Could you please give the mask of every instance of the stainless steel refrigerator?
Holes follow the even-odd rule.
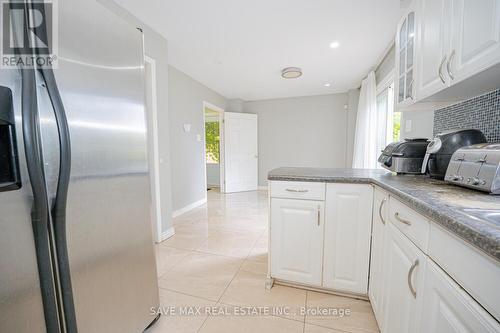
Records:
[[[143,35],[136,27],[116,16],[94,0],[59,0],[58,5],[58,67],[35,69],[26,67],[0,70],[0,333],[77,332],[84,333],[141,332],[156,319],[151,309],[159,305],[159,301],[150,213],[151,206],[145,111]]]

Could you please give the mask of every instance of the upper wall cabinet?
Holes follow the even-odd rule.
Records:
[[[447,72],[453,82],[459,82],[499,62],[500,60],[500,0],[453,0],[452,28],[453,34],[452,42],[447,64],[449,68]]]
[[[450,77],[444,73],[451,40],[450,33],[445,17],[449,14],[449,10],[450,0],[421,0],[419,8],[420,18],[419,16],[417,40],[418,49],[417,58],[417,98],[421,99],[429,96],[450,85]]]
[[[398,106],[402,106],[412,104],[414,101],[414,81],[415,47],[416,15],[414,10],[411,8],[404,17],[403,17],[398,26],[398,31],[396,39],[396,66],[397,70],[396,87],[396,101]]]
[[[486,75],[484,70],[494,67],[496,71],[500,71],[500,0],[415,0],[409,12],[403,18],[398,28],[396,46],[399,53],[396,57],[396,70],[399,75],[396,81],[398,87],[396,101],[399,109],[407,107],[418,109],[414,104],[421,105],[430,102],[453,102],[477,95],[500,87],[500,80],[494,75]],[[410,14],[415,16],[414,51],[415,61],[411,63],[413,71],[410,71],[410,63],[403,61],[403,53],[408,51],[413,45],[408,38],[410,29],[407,28]],[[475,80],[464,80],[473,76]],[[456,84],[463,81],[461,85]]]

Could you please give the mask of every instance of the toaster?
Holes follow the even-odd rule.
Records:
[[[452,157],[445,176],[445,181],[458,185],[487,192],[494,194],[500,194],[500,142],[493,144],[479,144],[461,148],[454,153]]]
[[[391,143],[383,150],[378,160],[382,167],[399,174],[420,174],[423,161],[429,141],[428,139],[423,139],[417,138],[415,139],[406,139],[403,141]]]

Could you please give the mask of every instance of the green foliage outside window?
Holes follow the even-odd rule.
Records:
[[[393,141],[396,142],[400,140],[401,121],[401,112],[394,112],[393,117]]]
[[[205,122],[206,146],[206,157],[207,163],[219,163],[220,159],[220,145],[219,126],[219,122]]]

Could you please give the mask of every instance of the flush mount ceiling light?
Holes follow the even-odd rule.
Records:
[[[325,83],[324,85],[325,87],[329,87],[332,85],[329,83]]]
[[[287,67],[289,68],[284,68],[282,71],[281,76],[286,79],[293,79],[302,76],[302,71],[300,68],[296,67]]]
[[[334,49],[339,47],[340,45],[340,43],[336,41],[335,41],[331,43],[330,44],[330,48]]]

